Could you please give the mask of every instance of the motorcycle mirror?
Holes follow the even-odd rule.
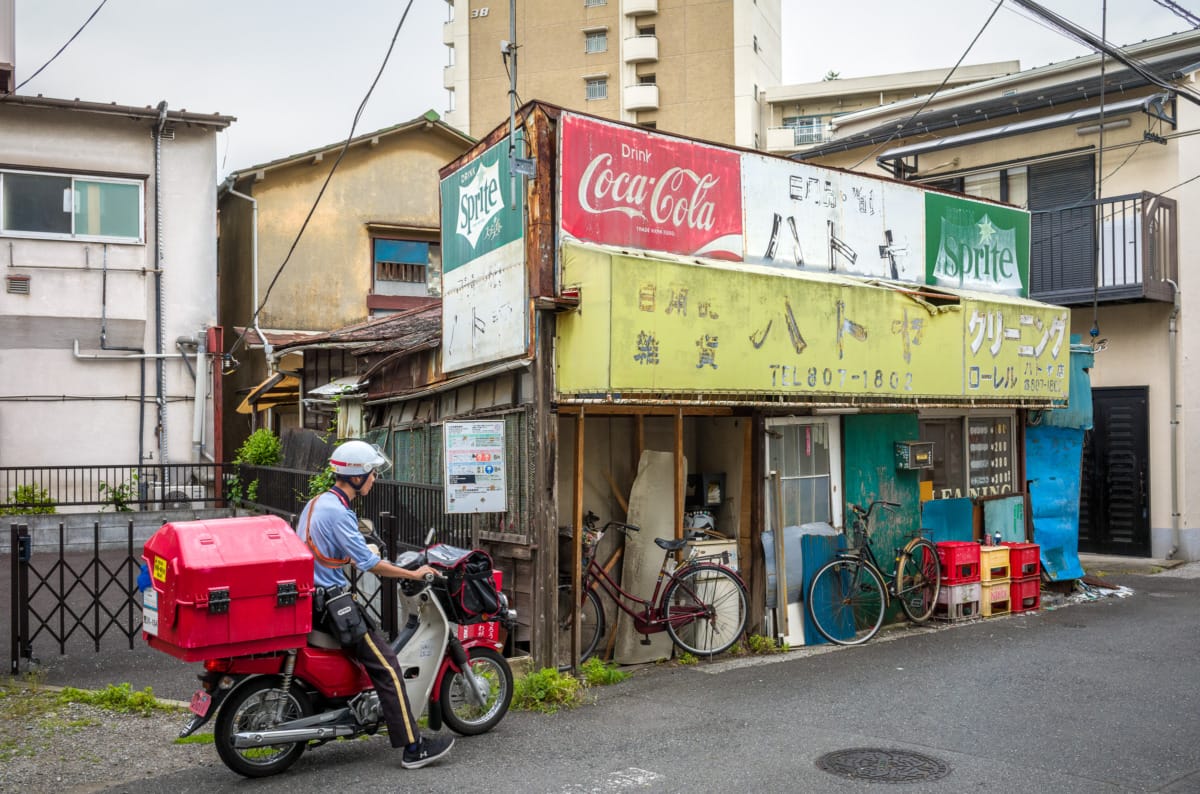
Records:
[[[435,529],[431,527],[428,531],[425,540],[424,544],[427,548],[431,544],[434,538],[435,534]]]
[[[358,520],[358,527],[360,532],[364,535],[373,535],[375,527],[373,521],[368,518],[364,518],[360,517]]]

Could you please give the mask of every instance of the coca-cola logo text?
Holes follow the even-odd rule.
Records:
[[[708,194],[720,182],[720,178],[710,173],[700,174],[690,168],[671,166],[657,176],[615,168],[613,154],[605,152],[595,156],[583,171],[578,188],[578,199],[581,209],[593,214],[619,213],[659,225],[664,224],[708,232],[714,226],[715,204]],[[621,144],[622,156],[648,165],[653,153],[639,150],[627,144]]]

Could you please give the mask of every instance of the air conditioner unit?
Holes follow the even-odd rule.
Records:
[[[188,484],[176,485],[155,482],[150,484],[149,498],[152,503],[152,509],[159,510],[201,510],[206,506],[207,491],[206,486]]]

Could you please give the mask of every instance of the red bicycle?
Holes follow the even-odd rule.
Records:
[[[584,520],[582,597],[573,599],[571,583],[561,584],[559,588],[559,629],[560,659],[569,660],[574,620],[579,619],[581,639],[581,662],[593,655],[606,631],[604,612],[598,593],[603,590],[634,622],[635,631],[645,636],[665,631],[681,651],[707,658],[725,651],[741,638],[746,628],[748,598],[746,585],[738,574],[728,566],[728,554],[697,555],[692,544],[707,537],[703,531],[688,531],[681,540],[656,539],[655,544],[665,552],[652,595],[645,599],[624,590],[595,559],[595,551],[602,537],[611,527],[625,532],[640,531],[639,526],[611,520],[601,529],[597,529],[598,517],[589,510]],[[675,554],[687,549],[687,557],[676,567]]]

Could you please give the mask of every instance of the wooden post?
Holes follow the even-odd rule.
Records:
[[[775,561],[776,573],[776,616],[777,636],[782,637],[788,635],[788,610],[786,573],[784,552],[782,490],[781,479],[779,471],[772,471],[771,476],[773,481]]]
[[[683,537],[684,498],[686,472],[684,468],[683,439],[683,415],[681,409],[677,409],[675,413],[674,456],[675,460],[674,485],[674,535],[677,540]]]
[[[582,576],[581,563],[583,526],[585,416],[586,410],[582,405],[576,419],[573,496],[574,506],[572,518],[573,524],[572,538],[573,542],[573,549],[571,569],[574,617],[571,624],[571,668],[576,668],[581,652],[581,637],[579,619],[582,600]]]

